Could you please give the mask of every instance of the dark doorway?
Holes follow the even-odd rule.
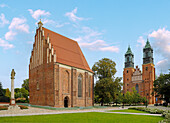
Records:
[[[70,99],[66,96],[64,99],[64,107],[67,108],[68,106],[68,99]]]

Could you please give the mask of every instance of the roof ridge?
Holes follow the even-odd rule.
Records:
[[[47,29],[47,30],[59,35],[70,40],[71,41],[78,42],[74,40],[67,37],[55,32],[44,27],[42,28],[46,29]]]

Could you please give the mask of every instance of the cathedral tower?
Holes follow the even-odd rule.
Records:
[[[130,84],[132,80],[132,75],[134,71],[134,56],[131,50],[130,46],[129,45],[127,52],[125,54],[125,67],[123,73],[123,82],[124,86],[123,84],[123,90],[124,92],[122,93],[126,93],[127,91],[131,91]]]
[[[154,104],[155,102],[155,98],[153,94],[152,96],[153,88],[153,83],[155,79],[155,70],[153,62],[154,61],[153,56],[153,50],[148,39],[147,40],[145,47],[143,49],[143,59],[142,72],[143,70],[142,78],[144,82],[144,95],[147,99],[148,101],[149,99],[149,104]]]

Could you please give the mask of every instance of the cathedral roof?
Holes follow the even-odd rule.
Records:
[[[145,46],[144,49],[151,48],[151,46],[149,41],[148,38]]]
[[[50,42],[56,52],[56,62],[60,63],[74,67],[86,70],[92,72],[92,71],[89,66],[79,46],[77,42],[73,40],[59,34],[48,29],[43,27],[45,39],[47,39],[48,34],[49,36]]]
[[[130,46],[130,44],[128,48],[128,49],[125,55],[130,54],[134,55],[133,54],[131,50]]]

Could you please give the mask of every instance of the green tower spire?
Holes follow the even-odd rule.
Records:
[[[131,50],[130,46],[129,44],[128,49],[125,55],[128,54],[133,54]]]
[[[148,38],[147,37],[147,41],[145,47],[143,49],[143,64],[153,63],[153,59],[154,61],[153,56],[153,50],[151,46]]]
[[[130,46],[129,44],[127,52],[125,54],[125,68],[131,67],[134,68],[134,56],[131,50]]]
[[[152,50],[148,37],[147,39],[147,43],[146,41],[145,50],[147,48],[151,48]]]

